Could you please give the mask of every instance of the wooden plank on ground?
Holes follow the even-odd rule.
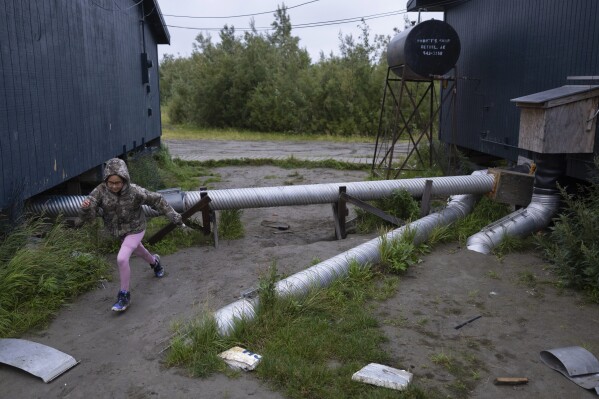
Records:
[[[494,384],[497,385],[520,385],[527,384],[529,380],[525,377],[499,377],[495,379]]]

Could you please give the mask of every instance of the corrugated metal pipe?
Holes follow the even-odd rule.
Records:
[[[516,211],[505,217],[485,227],[479,232],[467,239],[467,249],[484,254],[489,254],[495,246],[499,245],[506,236],[516,236],[523,237],[547,227],[558,210],[560,205],[561,199],[557,185],[557,181],[563,174],[565,166],[565,161],[562,155],[541,154],[537,160],[537,165],[531,201],[527,207]]]
[[[337,202],[339,195],[339,187],[345,186],[347,194],[364,201],[376,200],[390,195],[393,190],[402,189],[407,191],[414,197],[422,197],[427,180],[433,181],[431,194],[435,196],[445,196],[468,193],[473,194],[483,194],[491,191],[494,183],[494,177],[486,174],[477,174],[465,176],[438,177],[394,180],[304,185],[212,190],[207,192],[211,199],[210,206],[211,210],[243,209],[252,208],[286,206],[320,204]],[[85,196],[54,196],[37,199],[28,203],[27,211],[54,216],[60,214],[69,217],[77,216],[78,209]],[[182,192],[177,190],[167,190],[163,193],[167,202],[179,212],[183,212],[201,199],[201,191]],[[147,216],[158,216],[157,212],[148,207],[143,207]]]
[[[368,264],[377,264],[380,260],[380,248],[383,238],[378,237],[300,272],[286,278],[276,283],[275,291],[278,296],[303,296],[314,288],[327,286],[336,279],[346,275],[353,260],[365,268]],[[477,195],[466,194],[451,197],[447,206],[444,210],[427,216],[390,232],[384,237],[388,241],[399,238],[408,231],[415,231],[414,243],[419,244],[426,240],[435,227],[449,224],[465,216],[472,211],[478,197]],[[227,335],[231,332],[236,319],[254,319],[259,301],[259,297],[243,298],[216,311],[214,315],[219,331],[223,335]]]
[[[452,196],[445,210],[430,215],[395,230],[386,235],[387,240],[397,239],[410,229],[415,231],[414,243],[418,244],[426,240],[435,227],[449,224],[471,212],[479,195],[489,192],[493,189],[494,177],[485,173],[476,172],[472,175],[363,182],[318,184],[310,185],[214,190],[207,192],[211,199],[210,205],[213,210],[218,210],[335,203],[339,197],[339,187],[345,186],[347,194],[364,201],[374,200],[390,195],[393,190],[404,189],[414,197],[423,196],[427,180],[432,180],[432,196]],[[278,295],[305,295],[311,288],[326,286],[335,279],[347,274],[350,263],[354,260],[363,266],[376,263],[380,260],[380,246],[383,238],[379,237],[278,282],[275,289]],[[75,196],[65,197],[55,196],[33,201],[27,206],[29,211],[54,216],[61,214],[75,217],[84,196]],[[221,334],[227,334],[233,326],[235,318],[254,318],[258,298],[244,298],[221,309],[214,314]],[[183,193],[177,190],[169,190],[163,193],[167,201],[179,212],[184,211],[201,199],[202,191]],[[155,216],[156,212],[145,206],[145,213],[149,216]]]

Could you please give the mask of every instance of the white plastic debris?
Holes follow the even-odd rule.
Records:
[[[360,370],[352,375],[352,380],[393,389],[398,390],[406,389],[409,384],[412,380],[413,374],[407,371],[398,369],[375,363],[371,363]]]
[[[244,370],[249,371],[254,370],[260,362],[262,358],[262,356],[254,353],[246,349],[237,346],[230,349],[219,354],[219,355],[231,368]]]

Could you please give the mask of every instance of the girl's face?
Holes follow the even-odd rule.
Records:
[[[106,185],[107,185],[109,190],[114,193],[117,193],[122,189],[123,185],[123,179],[116,175],[110,175],[106,181]]]

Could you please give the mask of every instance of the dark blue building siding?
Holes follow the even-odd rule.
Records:
[[[450,118],[444,119],[440,134],[441,141],[453,143],[468,149],[515,161],[519,155],[531,156],[518,148],[520,110],[511,99],[569,84],[580,84],[593,83],[567,80],[567,76],[599,76],[599,0],[541,0],[533,1],[511,0],[470,0],[458,2],[447,2],[439,8],[445,11],[445,19],[457,32],[460,38],[462,51],[456,68],[459,76],[456,113],[457,119],[456,129],[452,132]],[[586,170],[585,161],[592,160],[592,155],[570,155],[568,174],[581,178]],[[427,6],[427,1],[411,0],[409,4],[411,10]]]
[[[0,210],[16,200],[25,199],[49,189],[96,167],[111,157],[115,157],[160,137],[157,43],[168,43],[168,32],[154,27],[161,17],[154,1],[119,0],[115,2],[106,0],[3,0],[0,4],[0,83]],[[148,84],[143,84],[141,55],[145,51],[153,63]],[[147,22],[150,17],[154,20],[154,25]]]

